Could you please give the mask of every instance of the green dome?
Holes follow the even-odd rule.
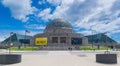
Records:
[[[59,18],[53,20],[47,25],[46,29],[48,29],[46,30],[59,28],[64,29],[72,29],[72,28],[71,24],[67,21],[63,19]]]

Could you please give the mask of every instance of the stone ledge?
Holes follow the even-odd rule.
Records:
[[[15,54],[0,54],[0,64],[9,64],[20,63],[21,61],[21,55]]]
[[[96,62],[109,64],[116,64],[117,62],[117,55],[115,54],[96,54]]]

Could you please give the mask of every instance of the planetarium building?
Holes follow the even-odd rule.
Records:
[[[23,45],[27,46],[25,45],[30,46],[37,46],[42,50],[66,50],[70,48],[75,49],[80,49],[79,47],[82,45],[93,45],[98,46],[96,45],[108,46],[106,45],[110,46],[114,46],[118,43],[117,42],[108,36],[103,33],[96,34],[92,35],[84,36],[83,35],[79,33],[75,33],[70,23],[67,21],[63,19],[58,18],[56,19],[55,19],[48,23],[48,24],[45,29],[43,33],[40,33],[33,36],[22,35],[18,34],[15,33],[7,38],[1,42],[0,43],[0,47],[8,46],[10,46],[8,45],[12,43],[15,46],[19,46],[19,45],[23,46]]]
[[[50,22],[49,22],[44,31],[44,33],[41,33],[34,35],[30,41],[31,45],[45,46],[45,47],[41,49],[50,49],[48,50],[52,49],[55,49],[64,50],[69,48],[76,49],[76,47],[79,47],[81,45],[87,45],[88,43],[88,38],[84,36],[81,34],[75,33],[70,23],[67,21],[63,19],[59,18],[55,19]]]

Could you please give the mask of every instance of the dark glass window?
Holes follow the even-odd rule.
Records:
[[[52,43],[58,43],[58,37],[52,37]]]
[[[75,37],[71,38],[71,44],[74,45],[82,45],[82,38],[73,38]]]
[[[60,37],[60,43],[66,43],[66,37]]]

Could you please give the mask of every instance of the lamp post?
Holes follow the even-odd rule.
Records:
[[[108,47],[107,36],[107,32],[105,33],[106,35],[106,40],[107,50],[108,52]]]
[[[10,47],[12,43],[12,38],[13,32],[10,32],[10,37],[7,39],[9,43],[8,42],[9,46],[9,54],[0,54],[0,64],[4,65],[9,64],[20,63],[21,61],[21,55],[19,54],[10,54]]]
[[[13,34],[13,32],[10,32],[10,39],[9,50],[9,55],[10,53],[10,49],[12,42],[11,37]]]
[[[25,30],[25,35],[24,46],[26,49],[26,31],[28,30]]]
[[[107,32],[102,33],[106,36],[105,38],[105,42],[107,46],[107,51],[108,53],[108,48],[107,37]]]
[[[91,41],[92,45],[92,49],[93,47],[93,30],[91,29],[92,27],[91,25],[90,29],[92,37],[91,40],[92,38],[92,43]]]
[[[98,25],[98,23],[94,24],[90,26],[90,30],[92,34],[92,48],[93,48],[93,31],[95,31],[95,30],[92,30],[92,27],[96,26],[96,25]],[[99,24],[100,24],[100,23]]]

